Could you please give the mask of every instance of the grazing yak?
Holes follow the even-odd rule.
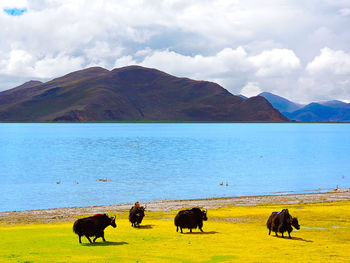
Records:
[[[115,228],[116,227],[115,218],[116,217],[109,217],[105,214],[96,214],[93,216],[76,220],[73,226],[73,230],[79,237],[79,243],[81,243],[81,236],[86,236],[90,243],[92,243],[90,237],[95,237],[92,242],[95,242],[97,238],[102,237],[102,238],[104,242],[106,241],[104,237],[104,229],[108,226],[110,225]]]
[[[189,228],[192,233],[192,229],[199,228],[201,232],[203,232],[202,228],[203,224],[203,220],[206,221],[207,219],[207,211],[202,210],[199,208],[191,208],[193,209],[183,210],[179,211],[174,220],[175,226],[177,227],[176,230],[178,232],[179,227],[182,234],[183,233],[182,229],[185,228]]]
[[[144,210],[145,212],[145,208],[144,207],[139,205],[139,202],[136,202],[134,206],[130,209],[129,214],[129,220],[132,224],[132,227],[136,227],[139,226],[143,219],[145,215]]]
[[[292,217],[289,213],[288,209],[284,209],[279,212],[272,212],[266,224],[268,229],[269,229],[269,236],[271,233],[271,231],[275,232],[276,236],[278,236],[278,232],[282,233],[282,237],[284,237],[284,232],[288,232],[289,238],[291,238],[290,232],[291,233],[293,229],[292,226],[298,230],[300,229],[300,226],[296,217]]]

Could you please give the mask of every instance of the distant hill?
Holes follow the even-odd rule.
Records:
[[[346,108],[343,104],[339,107],[334,105],[328,106],[324,104],[316,103],[311,103],[296,111],[289,113],[284,113],[287,117],[293,120],[303,121],[307,122],[314,121],[340,121],[338,122],[346,121],[350,121],[350,106],[348,103]]]
[[[350,121],[350,104],[335,100],[320,102],[314,102],[307,105],[302,105],[288,100],[282,97],[266,92],[264,92],[258,95],[264,97],[277,109],[283,114],[287,117],[292,120],[308,122],[312,122],[314,121],[318,122],[331,121]]]
[[[267,99],[273,106],[273,107],[277,109],[283,114],[286,112],[292,112],[297,110],[303,107],[304,105],[296,103],[284,98],[274,94],[268,92],[264,92],[259,94],[259,96],[261,96]]]
[[[120,121],[147,120],[162,121],[289,121],[278,110],[274,109],[267,100],[260,96],[244,99],[233,95],[216,83],[204,81],[197,81],[186,78],[178,78],[158,70],[136,66],[131,66],[112,70],[111,71],[98,67],[89,68],[68,74],[45,83],[33,82],[0,93],[0,121]]]
[[[348,103],[343,102],[338,100],[332,100],[330,101],[318,102],[319,104],[330,107],[335,108],[341,108],[343,109],[350,108],[350,104]]]

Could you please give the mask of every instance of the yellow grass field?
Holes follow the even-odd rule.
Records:
[[[105,232],[107,242],[103,244],[102,239],[97,239],[95,244],[90,245],[85,237],[82,238],[83,244],[78,244],[78,236],[71,231],[74,219],[69,223],[32,224],[14,225],[0,225],[0,262],[350,262],[350,201],[309,204],[295,204],[288,206],[274,205],[244,206],[233,206],[208,210],[208,221],[204,222],[203,233],[196,229],[191,235],[186,228],[183,234],[177,233],[173,221],[177,211],[148,211],[140,229],[132,228],[127,219],[127,212],[116,213],[117,219],[117,228],[108,227]],[[292,231],[292,239],[269,236],[265,224],[268,217],[272,211],[278,211],[284,208],[288,208],[292,216],[297,216],[301,227],[299,231]]]

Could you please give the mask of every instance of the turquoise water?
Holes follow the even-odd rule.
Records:
[[[0,211],[7,211],[48,208],[99,205],[139,201],[148,201],[162,199],[182,199],[267,194],[292,191],[299,193],[309,190],[343,187],[350,187],[350,124],[264,124],[260,123],[184,124],[95,123],[91,124],[13,124],[1,123],[0,128],[0,176],[1,180],[0,203]],[[107,182],[97,180],[107,178]]]

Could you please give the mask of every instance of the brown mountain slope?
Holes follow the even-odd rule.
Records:
[[[24,89],[16,88],[0,93],[0,121],[104,121],[121,120],[125,121],[140,120],[171,121],[289,121],[262,97],[256,97],[245,100],[230,93],[216,83],[204,81],[197,81],[185,78],[178,78],[155,69],[144,68],[137,66],[130,66],[109,71],[98,67],[90,68],[72,73],[45,83],[37,83],[33,86]]]

